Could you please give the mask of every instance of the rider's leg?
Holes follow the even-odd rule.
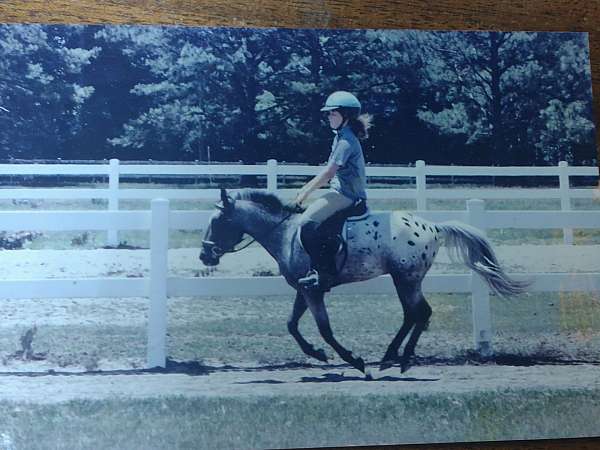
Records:
[[[326,227],[319,226],[334,214],[347,208],[353,204],[352,200],[334,191],[330,191],[313,202],[302,215],[303,223],[301,231],[302,242],[311,259],[311,269],[307,275],[299,280],[299,284],[306,287],[319,288],[329,290],[329,285],[335,276],[335,248],[329,245],[331,238],[327,233]]]

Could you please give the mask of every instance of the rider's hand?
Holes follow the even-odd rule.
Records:
[[[302,206],[302,203],[306,200],[307,196],[307,192],[301,190],[297,195],[294,201],[295,204],[299,206]]]

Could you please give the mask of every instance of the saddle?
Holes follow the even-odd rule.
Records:
[[[337,246],[337,251],[340,252],[347,239],[347,222],[359,221],[367,218],[370,216],[370,212],[364,200],[360,200],[351,206],[336,213],[322,223],[320,228],[336,242],[333,244]]]
[[[360,200],[349,207],[337,212],[323,222],[319,227],[322,233],[329,237],[326,243],[328,253],[334,255],[339,264],[339,260],[342,255],[346,253],[347,248],[348,228],[348,223],[361,221],[367,219],[371,214],[364,200]],[[304,246],[298,232],[298,239],[302,248]],[[343,266],[346,257],[344,257],[341,264]]]

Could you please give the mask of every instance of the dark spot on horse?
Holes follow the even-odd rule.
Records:
[[[435,241],[439,240],[438,239],[437,234],[435,237]]]
[[[427,255],[425,254],[427,253],[422,253],[422,259],[425,260],[426,260]]]
[[[434,251],[432,256],[435,257],[436,256],[436,252]]]
[[[428,246],[426,244],[425,249],[428,250]]]
[[[422,228],[425,232],[426,230],[426,226],[424,225],[422,225]]]
[[[433,233],[433,230],[431,226],[429,227],[429,231]]]
[[[377,227],[379,226],[379,222],[378,221],[374,221],[373,224],[376,228]]]
[[[404,258],[402,258],[401,261],[402,264],[405,264],[406,263],[406,259]]]
[[[374,236],[374,240],[377,241],[379,236],[378,232],[375,232]]]
[[[396,240],[398,238],[395,236],[394,235],[393,240]]]
[[[419,225],[419,223],[415,221],[416,226],[418,227]]]
[[[409,223],[405,223],[406,226],[411,227],[411,225]]]
[[[367,235],[371,234],[371,232],[369,231],[367,231],[366,234]]]
[[[416,244],[414,242],[409,240],[408,243],[410,246],[414,246]]]
[[[436,232],[438,232],[439,234],[440,231],[436,225],[435,228]]]
[[[420,237],[420,235],[416,232],[413,234],[417,237]]]

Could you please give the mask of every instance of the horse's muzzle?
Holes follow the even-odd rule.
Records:
[[[208,241],[203,241],[203,245],[199,257],[203,264],[207,266],[215,266],[219,264],[220,258],[223,254],[222,250],[215,243]]]
[[[215,266],[219,264],[220,260],[219,258],[215,258],[214,256],[209,256],[203,249],[200,254],[199,258],[204,265],[209,266]]]

